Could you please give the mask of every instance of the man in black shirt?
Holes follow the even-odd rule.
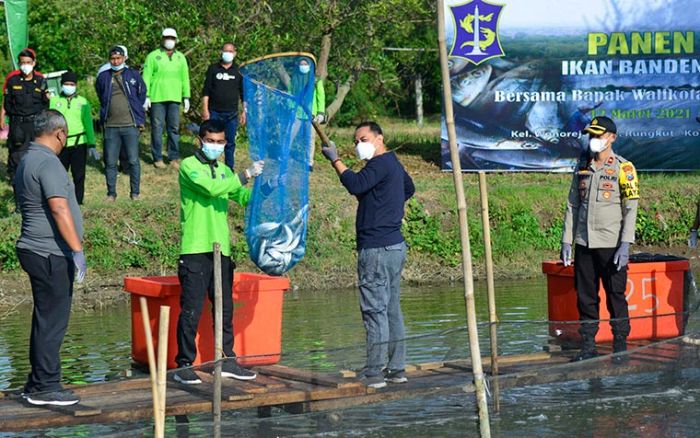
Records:
[[[16,169],[30,142],[34,137],[34,118],[41,111],[49,108],[49,98],[45,77],[34,70],[36,63],[36,55],[32,49],[23,49],[18,56],[20,68],[17,74],[12,75],[7,80],[3,103],[5,111],[9,118],[10,123],[7,143],[8,147],[8,176],[12,179]]]
[[[236,54],[235,44],[227,43],[223,45],[220,61],[209,66],[207,71],[202,94],[202,120],[220,120],[224,122],[226,127],[225,131],[226,143],[224,154],[225,164],[233,170],[234,165],[235,137],[238,124],[245,125],[246,121],[245,106],[239,115],[238,108],[239,100],[243,101],[243,83],[238,66],[234,61]]]

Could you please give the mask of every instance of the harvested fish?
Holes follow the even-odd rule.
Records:
[[[452,80],[453,100],[462,106],[466,107],[479,95],[486,86],[491,75],[492,69],[491,65],[484,65],[470,70],[456,77]]]
[[[535,135],[543,140],[555,143],[559,142],[559,134],[564,125],[563,121],[559,114],[559,106],[558,102],[550,101],[541,101],[535,103],[529,111],[527,115],[525,126]]]
[[[265,222],[256,226],[253,230],[253,236],[250,242],[250,254],[253,261],[261,270],[270,275],[280,275],[286,272],[304,256],[305,248],[302,239],[306,231],[305,220],[309,205],[305,205],[289,223],[275,222]]]

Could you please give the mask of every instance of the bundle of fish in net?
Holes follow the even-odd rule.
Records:
[[[287,53],[267,56],[250,62],[241,67],[247,111],[247,131],[249,139],[251,160],[265,160],[264,172],[254,180],[252,197],[246,211],[246,239],[251,260],[265,273],[271,275],[281,275],[288,271],[302,259],[305,254],[308,216],[309,154],[312,140],[311,111],[315,80],[314,73],[315,61],[312,55],[303,53]]]

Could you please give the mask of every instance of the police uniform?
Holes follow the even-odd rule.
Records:
[[[599,168],[587,155],[578,162],[569,193],[563,229],[562,243],[575,245],[575,286],[577,293],[577,305],[581,321],[591,321],[583,324],[579,330],[585,342],[586,337],[594,339],[598,330],[599,302],[598,288],[601,280],[607,296],[607,307],[612,319],[611,324],[614,335],[626,338],[630,331],[628,308],[625,296],[627,277],[627,266],[618,270],[613,258],[621,242],[633,243],[639,194],[639,183],[634,165],[622,157],[612,153]]]
[[[37,72],[33,72],[32,78],[27,80],[21,73],[11,76],[7,82],[4,98],[4,108],[9,118],[8,149],[8,173],[12,177],[30,142],[34,137],[34,118],[36,114],[49,107],[49,98],[47,92],[47,84],[44,76]]]

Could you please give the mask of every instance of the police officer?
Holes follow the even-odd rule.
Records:
[[[626,340],[630,331],[628,308],[625,296],[629,250],[634,238],[639,188],[636,170],[632,163],[613,152],[612,146],[616,138],[616,125],[609,117],[595,117],[582,133],[589,134],[589,152],[579,162],[575,171],[568,198],[563,230],[561,258],[565,266],[571,265],[571,245],[575,243],[575,260],[574,269],[577,304],[581,325],[579,332],[582,338],[582,348],[573,361],[589,359],[597,356],[595,337],[598,327],[600,301],[598,289],[601,279],[606,293],[607,307],[612,318],[610,322],[614,336],[613,353],[626,351]],[[619,355],[613,359],[617,362],[624,360]]]
[[[36,63],[36,53],[28,48],[21,51],[18,56],[21,72],[8,78],[5,91],[3,104],[10,123],[7,143],[9,148],[8,159],[8,175],[12,178],[21,158],[24,154],[30,142],[34,137],[34,118],[40,112],[49,107],[49,95],[46,81],[43,75],[34,70]]]

